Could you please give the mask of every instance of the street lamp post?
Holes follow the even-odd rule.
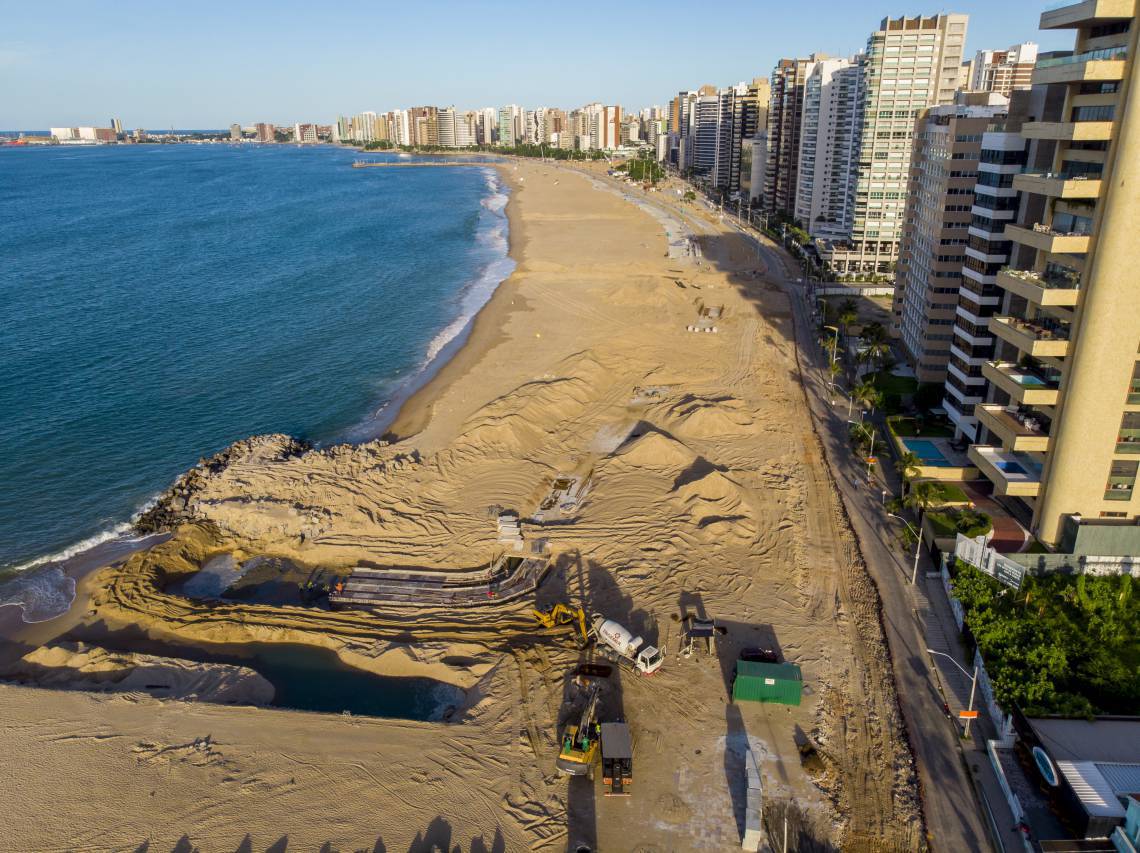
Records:
[[[932,655],[939,655],[944,657],[951,661],[965,675],[972,678],[972,683],[969,702],[967,711],[972,712],[973,708],[979,671],[976,665],[972,675],[954,659],[951,655],[928,648],[925,650]],[[969,738],[970,726],[973,717],[967,717],[966,720],[963,737]]]
[[[922,540],[921,533],[914,528],[905,518],[893,513],[887,513],[888,516],[895,518],[903,522],[911,531],[916,537],[916,544],[911,581],[912,585],[916,585],[916,580]]]
[[[847,423],[859,426],[864,432],[864,434],[868,434],[870,439],[870,447],[867,458],[867,473],[868,481],[870,481],[872,464],[873,464],[875,439],[876,428],[872,426],[869,431],[864,421],[856,422],[848,419]]]
[[[822,328],[833,332],[831,339],[831,348],[829,364],[835,364],[836,360],[836,343],[840,332],[837,326],[826,325]],[[829,403],[834,405],[834,395],[836,388],[834,381],[829,371],[828,380],[830,388]]]

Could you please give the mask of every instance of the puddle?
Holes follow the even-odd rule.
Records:
[[[271,683],[276,691],[271,706],[299,710],[432,721],[442,720],[448,710],[459,705],[464,697],[463,691],[455,686],[429,678],[382,676],[347,665],[331,650],[299,644],[253,643],[238,645],[173,643],[119,632],[112,636],[86,637],[77,632],[73,638],[122,652],[137,652],[200,662],[239,665],[253,669]]]

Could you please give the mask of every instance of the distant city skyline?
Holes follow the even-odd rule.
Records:
[[[56,125],[106,125],[114,115],[128,127],[228,128],[231,123],[331,121],[336,115],[430,104],[467,109],[508,104],[570,107],[599,100],[633,109],[664,103],[679,90],[707,83],[719,86],[768,75],[777,59],[818,51],[842,57],[862,48],[882,17],[954,11],[970,15],[966,55],[1030,40],[1044,51],[1070,47],[1063,34],[1037,31],[1042,2],[997,3],[967,0],[937,8],[923,2],[883,4],[882,9],[829,0],[777,14],[757,4],[722,3],[702,6],[698,17],[711,25],[706,37],[694,38],[692,5],[675,2],[613,4],[589,2],[568,9],[502,1],[482,10],[451,1],[416,6],[348,3],[332,11],[314,4],[253,2],[235,9],[212,1],[183,7],[129,1],[107,7],[73,2],[5,5],[6,33],[0,39],[0,69],[7,81],[0,113],[0,130],[41,129]]]

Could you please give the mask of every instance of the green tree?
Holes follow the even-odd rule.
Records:
[[[905,506],[917,512],[920,522],[926,510],[936,502],[941,494],[939,487],[935,483],[928,481],[922,481],[912,485],[903,500]]]
[[[895,462],[895,468],[902,479],[905,492],[912,477],[917,475],[921,467],[922,460],[914,453],[908,450],[901,453]]]
[[[838,322],[842,330],[843,337],[847,340],[849,327],[857,322],[857,313],[853,310],[844,310],[842,307],[838,316]]]
[[[862,408],[869,406],[873,410],[878,401],[878,392],[873,382],[863,380],[852,389],[851,394],[852,399]]]
[[[870,341],[865,351],[869,359],[877,364],[881,368],[884,359],[891,351],[889,343],[881,339]]]

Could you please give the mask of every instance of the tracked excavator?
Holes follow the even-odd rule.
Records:
[[[558,603],[546,610],[533,609],[533,613],[540,624],[547,628],[554,628],[566,625],[574,625],[576,629],[576,640],[580,648],[584,648],[590,643],[590,635],[587,627],[586,614],[581,607],[574,608],[562,603]]]
[[[600,728],[597,718],[597,709],[600,687],[596,682],[589,686],[582,712],[576,722],[568,724],[563,735],[560,752],[556,762],[556,768],[560,774],[574,776],[592,776],[594,763],[598,754],[600,741]]]

